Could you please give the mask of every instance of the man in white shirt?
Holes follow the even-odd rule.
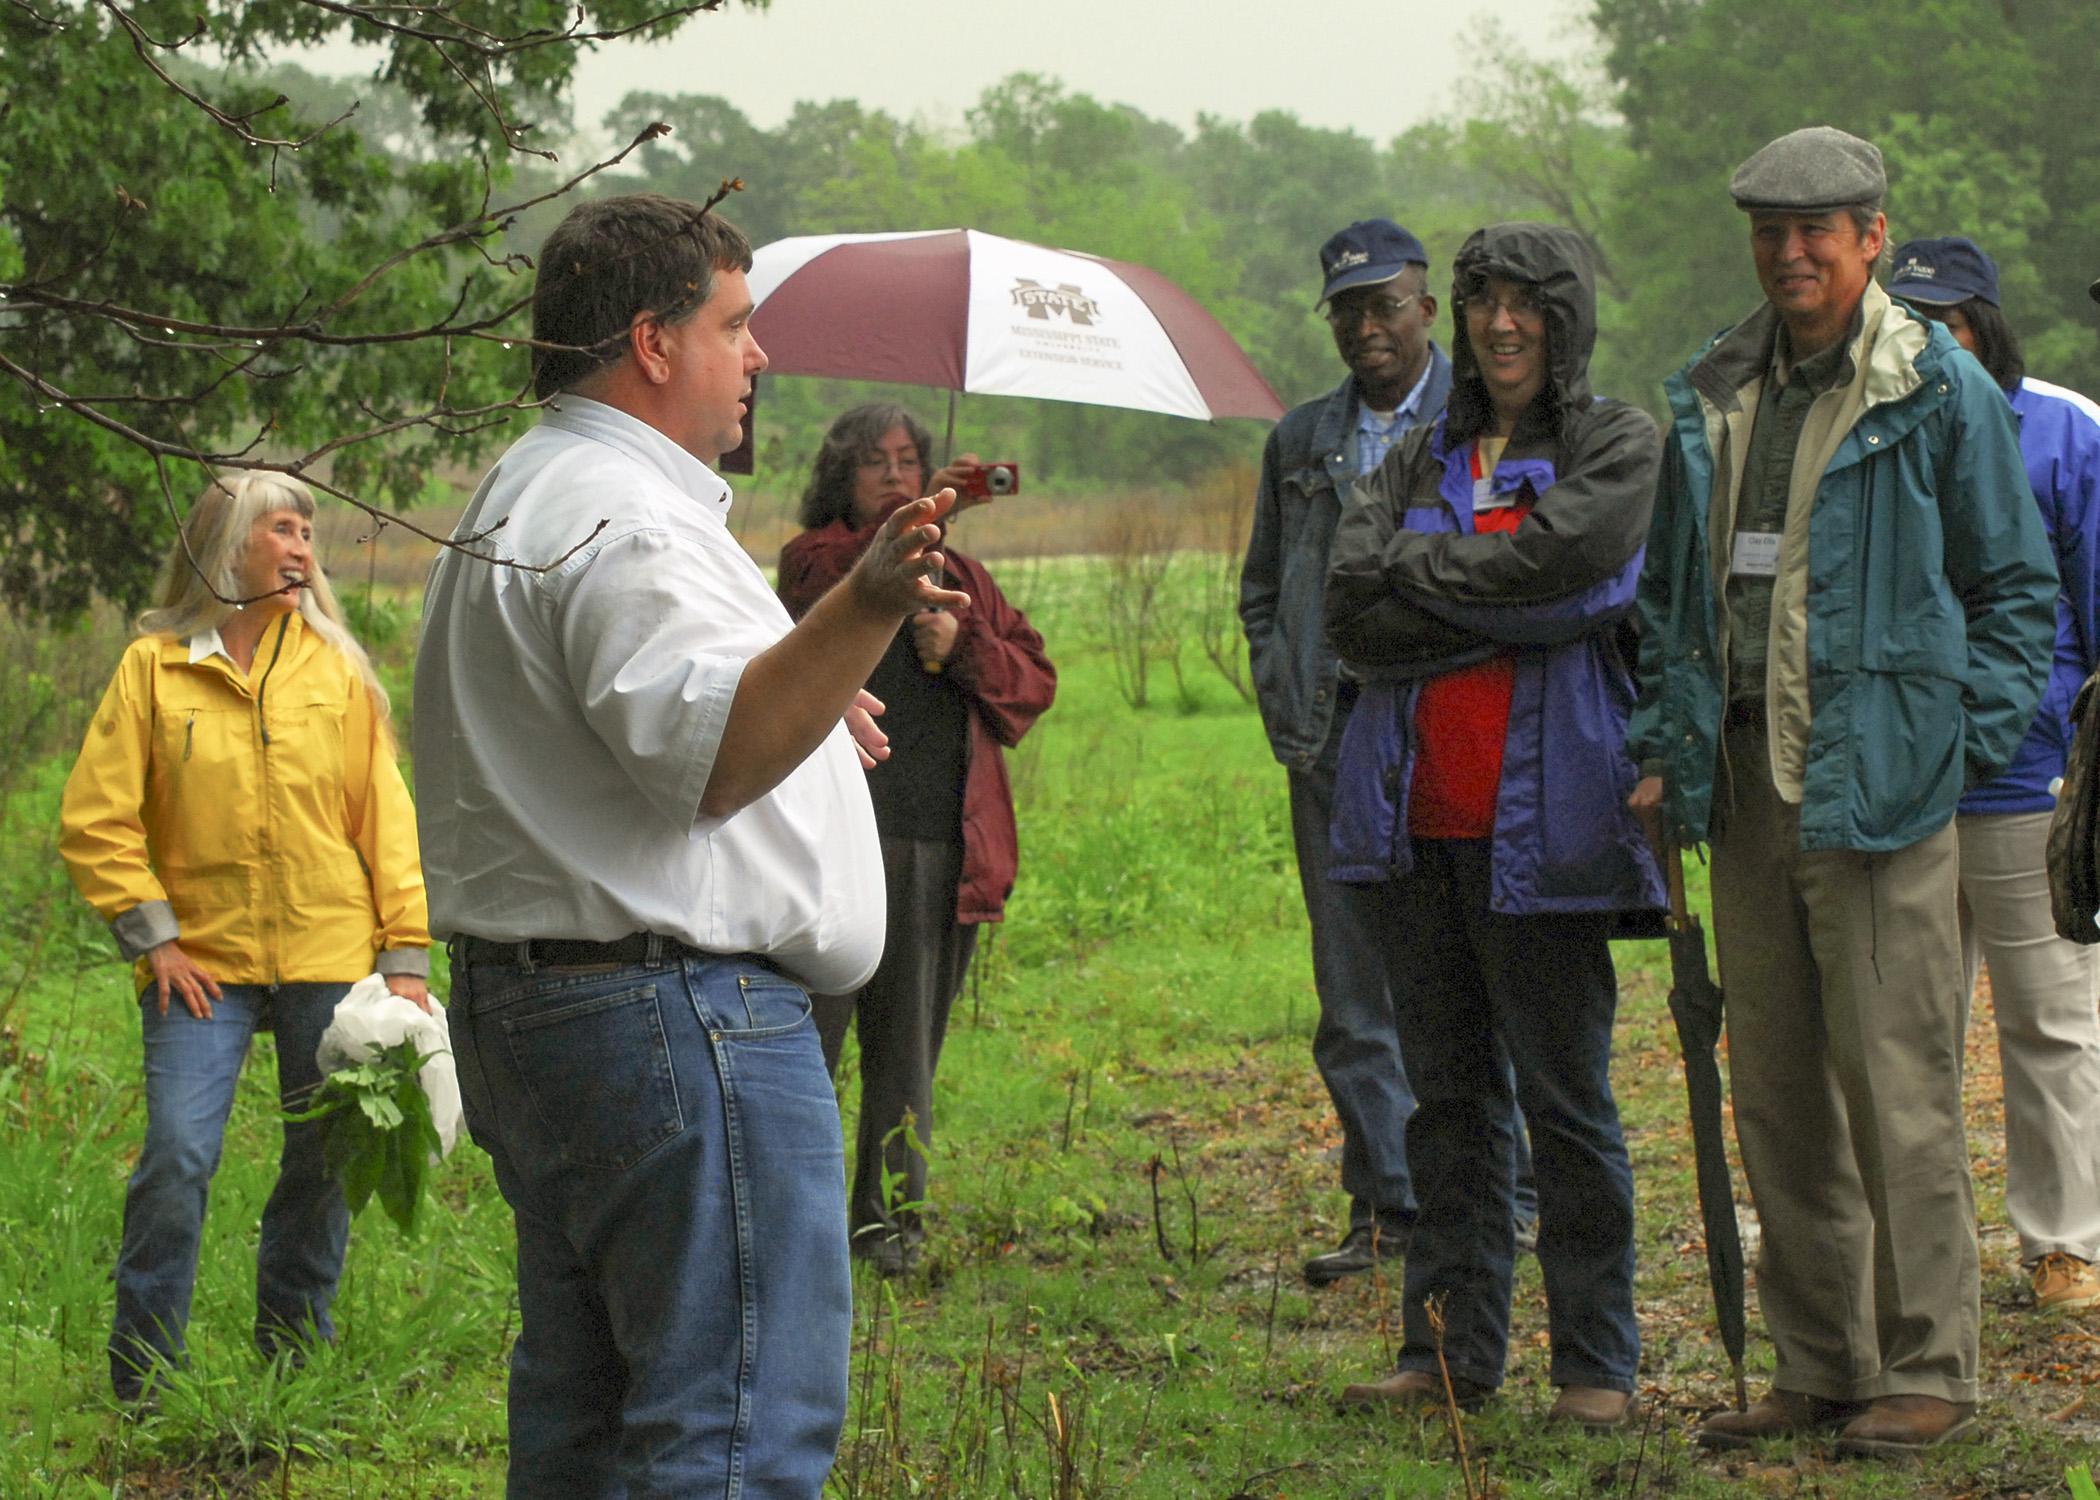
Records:
[[[468,1121],[515,1213],[521,1324],[510,1380],[510,1497],[680,1496],[728,1492],[816,1500],[830,1467],[845,1410],[850,1311],[840,1129],[806,991],[850,992],[876,967],[884,925],[882,862],[854,738],[883,753],[856,695],[905,615],[964,597],[941,588],[935,521],[952,494],[902,508],[853,572],[795,627],[724,523],[731,494],[708,465],[739,442],[752,378],[766,363],[750,332],[749,243],[732,225],[688,202],[635,194],[576,207],[543,246],[534,305],[535,381],[546,415],[491,468],[455,535],[532,567],[499,567],[450,550],[432,567],[417,670],[414,745],[432,925],[452,951],[453,1038]]]

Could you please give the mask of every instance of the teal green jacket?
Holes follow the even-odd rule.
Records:
[[[1920,320],[1870,286],[1848,381],[1821,397],[1804,430],[1775,587],[1767,708],[1774,783],[1801,807],[1801,849],[1885,852],[1911,845],[1948,824],[1963,791],[2003,769],[2035,714],[2052,656],[2057,578],[2004,396],[1943,328]],[[1704,842],[1713,827],[1728,655],[1722,595],[1748,426],[1771,358],[1779,320],[1769,305],[1718,337],[1664,384],[1672,415],[1638,600],[1642,639],[1628,746],[1644,773],[1665,779],[1664,822],[1680,844]]]

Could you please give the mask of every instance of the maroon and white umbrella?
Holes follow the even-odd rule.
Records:
[[[1286,408],[1229,334],[1189,295],[1150,268],[967,230],[791,237],[758,249],[748,280],[757,308],[751,326],[775,373],[869,380],[1135,409],[1205,420],[1220,417],[1280,418]]]

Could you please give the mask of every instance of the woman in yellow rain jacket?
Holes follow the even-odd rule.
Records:
[[[136,1400],[160,1366],[180,1364],[208,1194],[243,1059],[254,1030],[275,1028],[281,1101],[296,1108],[319,1083],[314,1051],[341,995],[375,968],[393,990],[427,1009],[428,928],[413,809],[395,760],[384,693],[344,621],[312,550],[313,495],[286,476],[251,474],[211,486],[194,507],[169,563],[161,607],[147,612],[98,708],[64,792],[62,851],[75,884],[137,964],[146,1074],[147,1134],[127,1191],[110,1357],[119,1399]],[[286,1126],[279,1178],[263,1213],[258,1260],[256,1343],[265,1352],[334,1334],[329,1312],[347,1247],[348,1211],[322,1160],[318,1124]]]

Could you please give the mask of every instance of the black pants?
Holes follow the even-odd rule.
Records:
[[[884,1223],[913,1239],[919,1234],[916,1206],[926,1199],[927,1162],[908,1137],[930,1147],[933,1137],[932,1083],[952,1006],[961,989],[976,943],[977,927],[955,920],[963,850],[954,843],[882,837],[889,916],[884,953],[876,973],[857,995],[815,996],[814,1007],[827,1066],[836,1073],[850,1016],[859,1039],[862,1101],[849,1203],[849,1225],[855,1233]],[[885,1204],[882,1184],[884,1172],[902,1175]],[[911,1130],[886,1141],[911,1113]]]

